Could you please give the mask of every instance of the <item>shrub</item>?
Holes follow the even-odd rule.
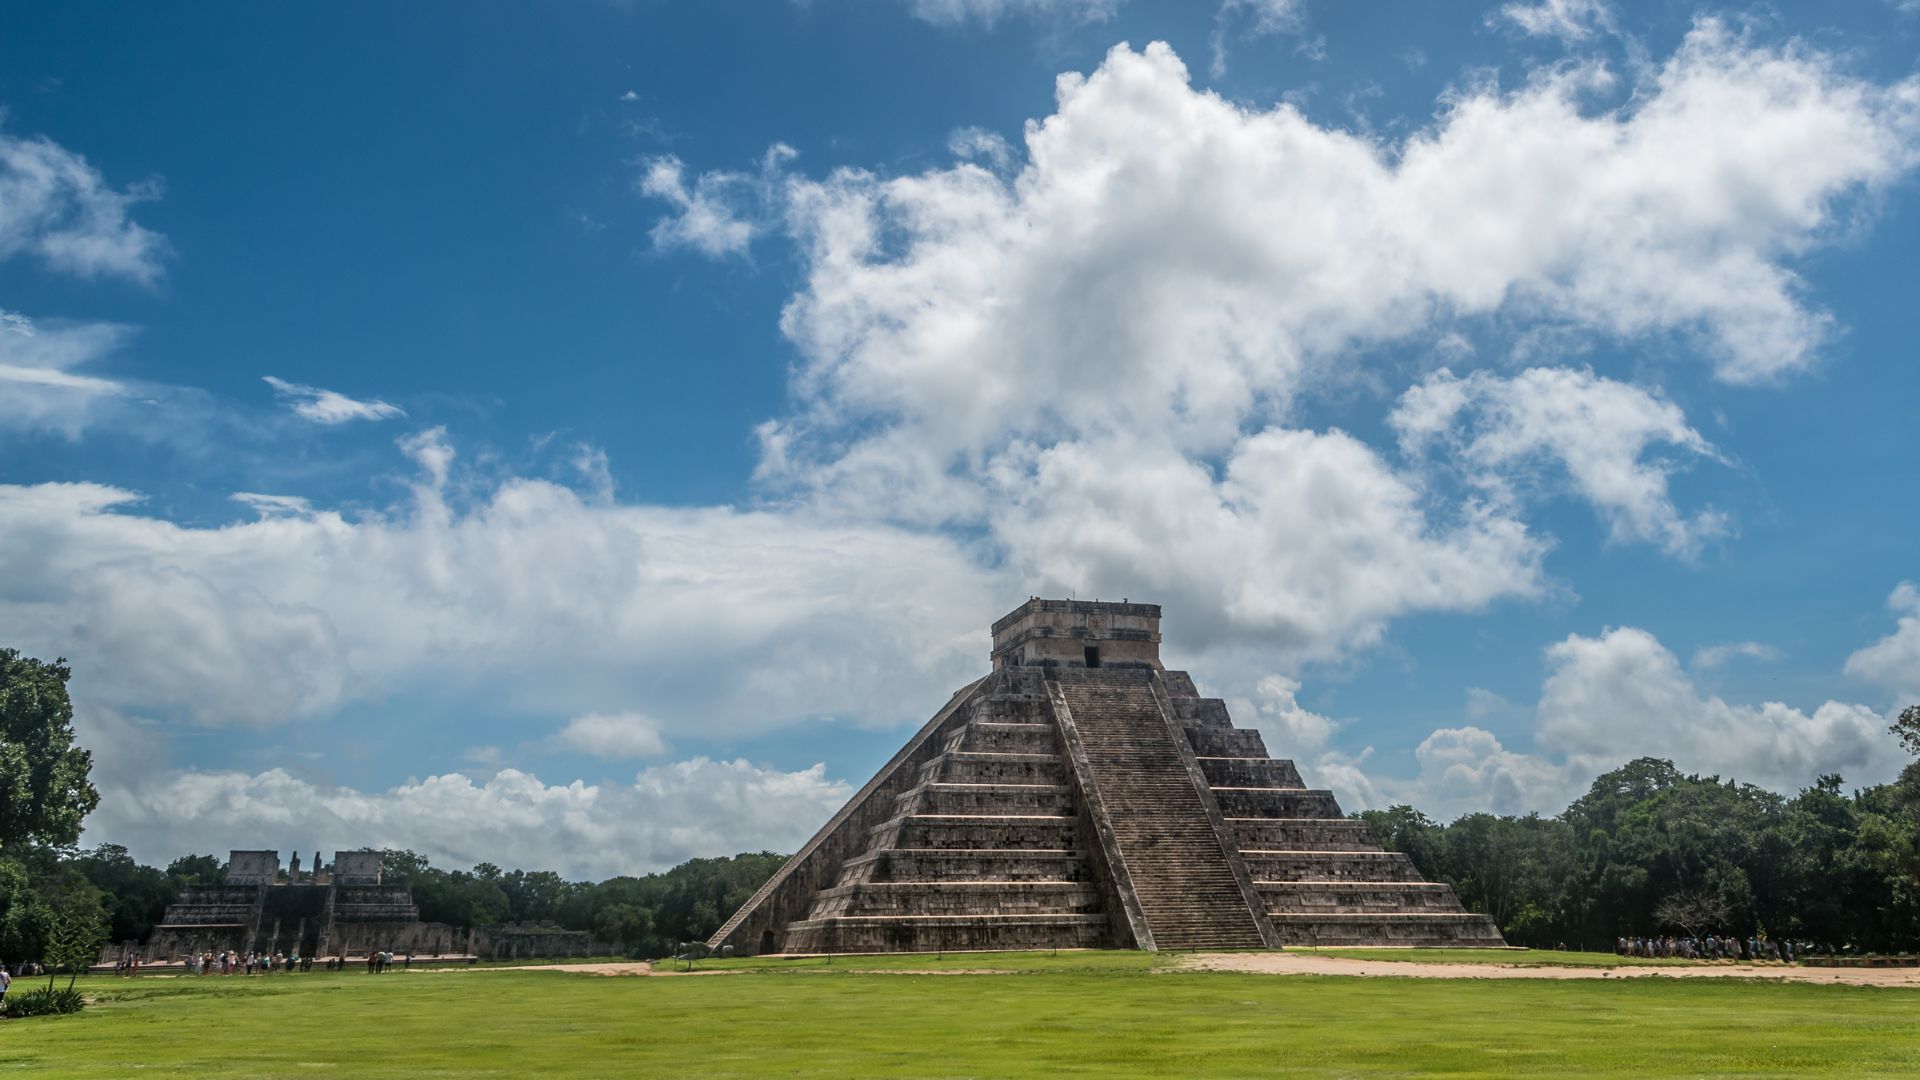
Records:
[[[17,990],[8,994],[0,1008],[0,1015],[13,1018],[68,1014],[79,1012],[85,1005],[80,991],[69,988],[39,988],[22,992]]]

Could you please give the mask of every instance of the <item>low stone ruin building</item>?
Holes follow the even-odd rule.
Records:
[[[189,888],[172,904],[140,953],[146,961],[165,962],[205,951],[282,952],[304,956],[362,956],[379,949],[423,955],[465,955],[471,952],[470,934],[442,923],[422,923],[407,886],[382,883],[379,851],[340,851],[331,866],[323,865],[317,852],[311,870],[303,872],[297,853],[283,876],[277,850],[232,850],[222,884]]]
[[[204,952],[272,952],[303,956],[363,958],[375,951],[447,960],[586,957],[620,952],[620,947],[593,940],[590,934],[547,925],[501,924],[465,929],[438,922],[422,922],[407,885],[382,882],[381,853],[371,850],[337,852],[332,866],[324,865],[316,851],[311,869],[303,872],[297,852],[283,874],[278,851],[270,850],[232,850],[221,884],[189,888],[168,909],[146,944],[108,945],[100,960],[108,966],[136,954],[147,963],[166,963]]]
[[[1279,947],[1289,945],[1502,946],[1504,942],[1489,917],[1466,912],[1448,884],[1424,881],[1404,854],[1385,852],[1365,823],[1345,817],[1331,792],[1307,788],[1292,761],[1270,757],[1260,732],[1234,727],[1222,700],[1202,698],[1187,673],[1162,669],[1158,605],[1035,599],[994,624],[990,674],[963,688],[708,941],[712,948],[759,954],[1105,947],[1164,949]]]

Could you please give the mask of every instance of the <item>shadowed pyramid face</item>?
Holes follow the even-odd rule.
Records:
[[[1295,944],[1502,945],[1490,919],[1464,912],[1449,886],[1422,881],[1406,855],[1384,852],[1364,823],[1345,819],[1331,792],[1306,789],[1292,762],[1271,758],[1258,731],[1234,728],[1222,701],[1200,698],[1189,676],[1160,668],[1158,605],[1033,598],[994,624],[993,673],[962,690],[709,941],[742,952],[806,953],[1122,947],[1152,949],[1253,948]]]

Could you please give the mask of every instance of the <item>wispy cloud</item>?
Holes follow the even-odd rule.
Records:
[[[14,312],[0,311],[0,428],[54,431],[74,439],[105,410],[128,395],[129,386],[116,380],[80,373],[74,370],[95,362],[117,348],[131,332],[127,327],[109,323],[55,323],[37,327],[33,320]]]
[[[1780,659],[1783,654],[1778,648],[1764,643],[1752,641],[1716,644],[1704,647],[1696,651],[1691,661],[1691,667],[1703,671],[1716,669],[1735,659],[1748,659],[1771,662]]]
[[[22,138],[0,132],[0,261],[21,255],[34,258],[50,269],[84,278],[120,277],[148,285],[159,278],[168,248],[163,237],[130,220],[129,213],[134,204],[159,198],[161,187],[157,180],[145,180],[117,190],[84,158],[43,137]]]
[[[405,412],[398,407],[382,400],[358,400],[331,390],[291,382],[270,375],[262,377],[287,404],[295,414],[320,424],[334,425],[361,420],[376,421],[406,416]]]
[[[675,211],[659,219],[650,234],[656,249],[690,248],[712,258],[746,255],[753,240],[778,222],[778,205],[784,165],[798,155],[796,150],[778,142],[767,150],[757,171],[712,170],[687,180],[683,162],[677,156],[665,155],[648,159],[636,186],[641,193],[667,201]]]
[[[1603,0],[1538,0],[1532,3],[1520,2],[1507,3],[1500,10],[1498,16],[1530,36],[1557,38],[1570,46],[1613,31],[1615,24],[1613,8]]]

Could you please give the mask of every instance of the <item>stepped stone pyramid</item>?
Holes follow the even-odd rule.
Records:
[[[1259,732],[1234,727],[1222,700],[1201,698],[1188,674],[1161,668],[1158,605],[1032,599],[994,624],[991,674],[963,688],[709,940],[744,954],[1110,947],[1156,949],[1272,948],[1293,945],[1499,946],[1505,944],[1489,917],[1465,912],[1449,885],[1423,881],[1405,854],[1384,852],[1366,823],[1345,818],[1331,792],[1306,788],[1293,762],[1270,757]]]

